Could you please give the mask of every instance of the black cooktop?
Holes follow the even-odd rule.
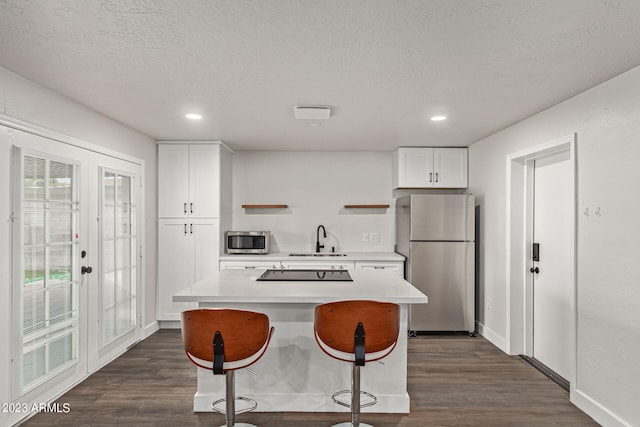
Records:
[[[256,281],[354,281],[347,270],[317,270],[295,269],[268,269]]]

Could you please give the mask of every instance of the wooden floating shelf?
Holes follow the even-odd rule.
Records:
[[[247,209],[283,209],[288,207],[288,205],[286,204],[244,204],[243,203],[242,208]]]
[[[390,205],[388,204],[352,204],[348,205],[344,205],[344,208],[349,209],[385,209],[390,207]]]

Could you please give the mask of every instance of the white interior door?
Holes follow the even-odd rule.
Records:
[[[569,150],[553,155],[535,160],[534,179],[534,219],[533,241],[539,245],[539,261],[532,260],[533,290],[533,357],[564,378],[568,380],[570,376],[571,346],[571,314],[573,286],[572,262],[573,226],[572,185],[570,155]]]

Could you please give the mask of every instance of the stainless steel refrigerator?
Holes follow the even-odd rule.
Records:
[[[475,328],[475,202],[473,195],[447,194],[415,194],[396,199],[396,233],[397,240],[396,251],[406,257],[405,271],[406,279],[430,298],[428,304],[410,305],[409,328],[410,332],[429,331],[465,331],[473,335]]]

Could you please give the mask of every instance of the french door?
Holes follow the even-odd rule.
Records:
[[[106,156],[98,156],[93,158],[91,169],[97,176],[97,200],[92,200],[89,210],[89,219],[95,219],[96,227],[92,227],[89,231],[90,242],[88,246],[98,256],[92,259],[96,266],[90,266],[92,271],[92,285],[88,290],[88,300],[96,309],[87,313],[92,332],[88,337],[89,357],[89,371],[94,371],[140,338],[140,300],[138,299],[140,246],[137,230],[139,221],[138,196],[140,184],[139,165]]]
[[[12,328],[12,399],[35,397],[47,391],[67,387],[83,378],[140,338],[139,266],[140,242],[138,235],[141,165],[14,129],[12,136],[12,322],[17,326]]]

